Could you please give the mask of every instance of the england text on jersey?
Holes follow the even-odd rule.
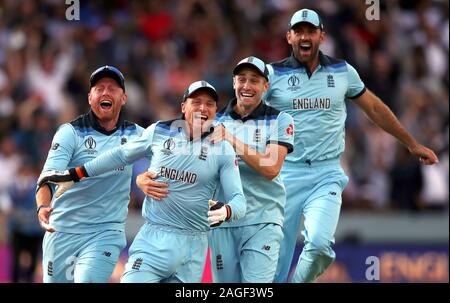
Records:
[[[162,166],[160,169],[160,176],[171,180],[178,181],[182,181],[182,182],[194,184],[196,182],[197,178],[197,174],[190,172],[182,170],[178,170]]]
[[[299,98],[294,98],[292,102],[292,108],[295,110],[313,110],[322,109],[329,110],[331,105],[330,98],[305,98],[297,99]]]

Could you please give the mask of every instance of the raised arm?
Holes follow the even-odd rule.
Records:
[[[437,163],[438,159],[435,153],[430,149],[418,143],[415,139],[403,126],[391,110],[374,94],[370,90],[366,89],[366,91],[360,96],[352,100],[366,113],[366,114],[371,121],[390,134],[406,146],[410,153],[418,157],[421,162],[427,165],[431,165]]]

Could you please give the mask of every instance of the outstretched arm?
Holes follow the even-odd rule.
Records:
[[[58,197],[63,193],[69,189],[74,183],[79,181],[84,178],[93,176],[97,176],[102,174],[132,163],[144,156],[151,157],[151,145],[153,136],[154,124],[144,131],[141,137],[102,154],[96,158],[88,162],[81,166],[62,171],[58,171],[56,170],[43,172],[40,176],[38,182],[39,187],[43,185],[43,184],[54,183],[59,185],[54,197]]]
[[[418,157],[421,162],[427,165],[431,165],[437,163],[438,159],[435,153],[430,149],[418,143],[415,139],[403,126],[391,110],[377,96],[367,89],[361,96],[354,99],[353,100],[367,115],[371,121],[378,125],[381,128],[393,136],[406,146],[410,153]]]

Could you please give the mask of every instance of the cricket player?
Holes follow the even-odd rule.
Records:
[[[211,264],[214,282],[273,282],[282,234],[282,228],[286,193],[279,175],[282,165],[287,154],[293,150],[293,121],[291,116],[266,105],[261,99],[264,92],[268,89],[269,85],[265,63],[258,58],[251,56],[240,61],[233,70],[233,85],[236,97],[230,101],[228,105],[217,114],[215,131],[210,138],[211,142],[229,141],[238,155],[241,178],[247,203],[247,212],[245,217],[239,221],[225,223],[210,232]],[[151,180],[154,176],[144,173],[137,178],[137,185],[147,194],[159,199],[167,195],[167,188],[161,184]]]
[[[94,160],[79,167],[63,172],[53,172],[41,177],[40,182],[55,182],[60,184],[69,183],[67,187],[83,178],[91,177],[87,180],[76,184],[90,183],[90,179],[98,178],[103,174],[130,164],[144,156],[150,159],[149,171],[156,172],[160,181],[168,182],[171,188],[169,195],[159,202],[149,197],[145,198],[142,213],[146,221],[135,238],[129,250],[129,258],[121,282],[200,282],[202,275],[208,247],[207,232],[211,225],[219,225],[225,221],[234,221],[244,217],[246,209],[246,203],[242,189],[238,166],[235,162],[235,152],[228,142],[213,144],[207,138],[212,132],[211,124],[216,115],[218,96],[215,88],[205,81],[198,81],[191,84],[185,92],[181,106],[183,115],[181,119],[155,123],[146,129],[141,137],[126,144],[105,153]],[[222,202],[209,201],[218,187],[223,188],[224,193]],[[210,210],[209,202],[214,204]]]
[[[283,237],[282,229],[286,196],[285,189],[279,174],[285,158],[293,149],[293,120],[291,116],[265,104],[262,100],[262,95],[269,87],[267,72],[264,62],[258,58],[251,56],[240,61],[233,70],[233,87],[235,91],[235,96],[224,109],[219,112],[216,119],[220,126],[216,127],[214,133],[211,137],[211,141],[216,143],[224,140],[232,144],[239,158],[239,164],[244,193],[247,200],[247,214],[243,219],[235,222],[227,222],[210,231],[211,264],[214,282],[269,283],[273,281],[277,264],[280,244]]]
[[[89,182],[79,183],[60,197],[54,196],[55,187],[52,183],[40,184],[36,192],[37,213],[40,225],[47,230],[43,242],[43,258],[42,265],[44,282],[108,282],[122,250],[126,245],[124,229],[130,195],[130,182],[132,174],[132,165],[122,166],[122,168],[94,178]],[[117,68],[110,66],[103,66],[94,71],[90,78],[90,90],[88,96],[91,111],[60,127],[55,135],[42,172],[64,170],[82,165],[102,153],[136,138],[142,134],[143,128],[122,118],[121,111],[127,100],[124,76]]]
[[[275,282],[286,282],[295,248],[301,215],[304,216],[304,247],[299,259],[292,282],[313,282],[335,260],[335,254],[332,247],[342,201],[342,193],[348,182],[348,178],[340,164],[340,157],[344,150],[346,110],[345,100],[349,99],[356,103],[373,122],[404,144],[412,154],[418,157],[422,163],[429,165],[439,162],[433,151],[418,143],[413,137],[401,124],[389,108],[376,96],[366,88],[354,67],[344,61],[327,56],[318,49],[325,38],[323,24],[318,14],[311,9],[301,9],[292,16],[286,36],[287,42],[292,46],[292,55],[280,61],[268,65],[270,86],[265,96],[266,102],[277,109],[292,115],[296,126],[294,134],[294,152],[288,155],[282,170],[282,176],[287,192],[287,199],[283,229],[284,233]]]

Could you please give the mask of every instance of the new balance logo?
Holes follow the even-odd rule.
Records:
[[[142,258],[137,258],[134,262],[132,268],[134,270],[139,270],[142,264],[143,260]]]
[[[47,267],[47,275],[49,276],[53,276],[53,262],[51,261],[49,261]]]
[[[217,270],[222,270],[223,268],[223,264],[222,257],[219,253],[219,255],[217,255],[216,260],[216,264]]]
[[[107,257],[110,257],[111,256],[111,252],[105,251],[101,254]]]
[[[262,250],[264,250],[269,251],[271,247],[268,245],[263,245]]]
[[[332,191],[328,193],[331,194],[329,195],[335,196],[336,194],[337,193]]]

